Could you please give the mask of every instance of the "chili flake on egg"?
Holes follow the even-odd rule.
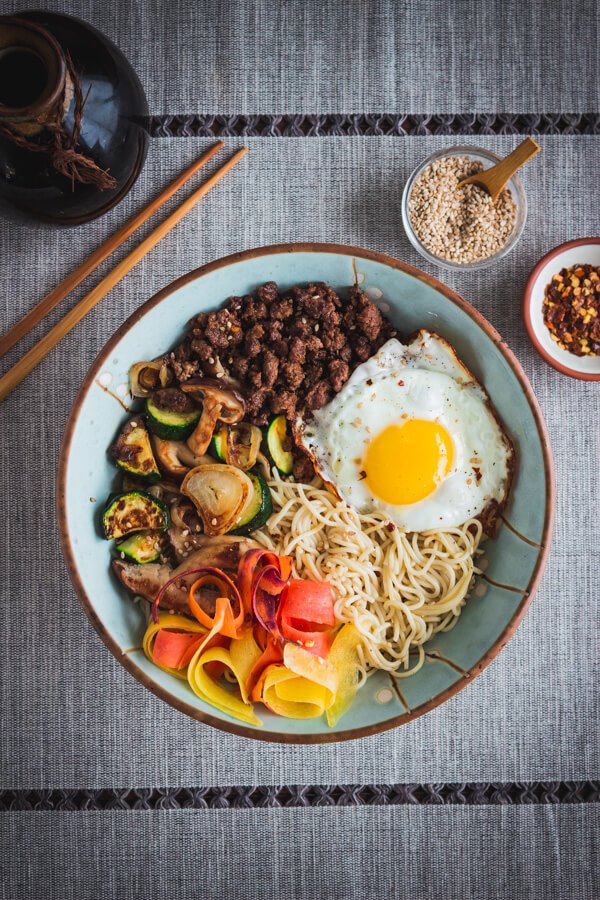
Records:
[[[562,348],[578,356],[588,355],[593,356],[600,355],[600,267],[586,264],[564,268],[552,277],[551,282],[546,286],[543,303],[543,318],[553,340]]]

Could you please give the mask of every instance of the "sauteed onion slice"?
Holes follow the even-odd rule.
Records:
[[[155,390],[168,386],[172,379],[172,374],[166,365],[160,360],[155,360],[151,361],[142,361],[133,365],[130,370],[130,375],[131,393],[133,397],[149,397]]]
[[[220,464],[200,465],[188,472],[181,485],[181,492],[192,500],[202,520],[205,533],[209,535],[224,534],[232,528],[240,517],[248,500],[252,496],[253,486],[249,477],[241,470],[232,466]]]
[[[224,446],[224,454],[227,463],[247,471],[253,468],[257,460],[262,438],[261,430],[257,426],[244,422],[226,427],[226,438]]]

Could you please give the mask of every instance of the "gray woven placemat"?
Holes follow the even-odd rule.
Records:
[[[153,141],[146,170],[132,195],[105,219],[76,232],[31,234],[0,225],[0,330],[4,330],[208,144],[206,140],[171,141],[168,136],[247,136],[252,155],[77,328],[1,409],[0,482],[4,520],[0,538],[3,655],[0,661],[0,900],[179,898],[306,900],[392,897],[515,900],[597,900],[600,884],[594,865],[599,829],[598,675],[597,640],[600,557],[595,424],[600,420],[598,388],[562,379],[535,356],[523,333],[518,309],[524,277],[539,256],[558,242],[598,230],[600,202],[598,148],[599,132],[600,94],[596,45],[600,8],[593,0],[554,0],[548,3],[394,0],[342,3],[337,0],[122,2],[41,0],[39,6],[81,15],[115,40],[135,64],[149,97]],[[439,709],[400,730],[352,744],[302,748],[251,743],[202,727],[165,706],[126,675],[97,639],[75,598],[59,553],[54,518],[54,469],[67,410],[93,357],[118,324],[147,297],[190,268],[234,250],[293,239],[344,242],[389,252],[441,276],[487,315],[522,361],[545,412],[557,461],[558,505],[554,548],[543,583],[524,623],[503,653],[470,687]],[[518,250],[489,272],[450,277],[423,265],[402,234],[398,204],[406,175],[425,155],[464,136],[502,154],[529,131],[542,135],[543,153],[524,173],[530,205],[529,224]],[[13,12],[16,4],[0,0],[0,12]],[[86,284],[50,321],[83,294]],[[23,345],[45,332],[46,322]]]
[[[49,813],[5,814],[6,849],[0,858],[0,900],[164,900],[179,898],[203,900],[371,900],[409,897],[413,900],[581,900],[597,900],[596,856],[600,806],[592,806],[474,807],[376,807],[368,809],[221,810],[199,813],[179,811],[89,813],[75,812],[59,816]]]
[[[518,249],[490,271],[442,277],[487,315],[522,361],[546,414],[556,460],[558,487],[557,526],[547,574],[522,627],[497,660],[466,690],[429,715],[392,733],[345,745],[295,748],[250,743],[191,722],[150,695],[117,665],[90,627],[76,600],[59,553],[54,521],[54,466],[65,416],[83,375],[102,343],[142,300],[190,268],[233,251],[270,242],[297,240],[342,241],[386,251],[420,265],[403,235],[399,218],[399,199],[407,173],[426,154],[451,142],[446,138],[251,139],[249,156],[59,347],[1,409],[6,428],[0,446],[3,499],[8,514],[0,537],[4,576],[0,588],[5,646],[11,650],[2,663],[0,698],[2,712],[0,788],[134,788],[282,784],[586,780],[600,774],[597,736],[598,668],[594,629],[598,622],[597,588],[600,530],[592,487],[597,470],[592,423],[599,419],[600,397],[596,385],[566,380],[545,365],[529,346],[520,322],[520,296],[525,276],[537,258],[554,244],[581,234],[585,223],[597,222],[598,196],[588,187],[598,182],[597,139],[590,137],[545,137],[542,153],[523,174],[530,203],[530,220]],[[0,327],[5,328],[196,154],[207,142],[190,138],[153,143],[146,169],[133,198],[91,230],[30,235],[1,228],[0,269],[3,286]],[[499,137],[477,140],[500,153],[510,150],[515,139]],[[27,441],[34,420],[37,440]]]
[[[365,113],[568,112],[600,112],[596,37],[600,23],[600,7],[592,0],[559,0],[528,5],[516,0],[448,0],[440,4],[427,0],[350,0],[291,0],[244,2],[237,0],[211,0],[166,3],[162,0],[104,3],[95,0],[39,0],[38,7],[71,12],[91,22],[115,40],[135,64],[148,94],[151,110],[157,114]]]

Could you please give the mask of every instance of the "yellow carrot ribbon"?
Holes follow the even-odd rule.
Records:
[[[358,648],[362,642],[362,637],[354,625],[349,623],[343,626],[335,637],[328,659],[335,668],[338,675],[338,687],[334,702],[326,712],[327,723],[330,727],[334,727],[353,702],[358,686],[358,677],[360,661],[358,653]]]
[[[337,672],[329,662],[313,655],[300,646],[289,643],[284,646],[283,664],[272,665],[267,668],[262,679],[261,699],[269,709],[277,714],[293,718],[312,718],[320,716],[334,703],[338,682]]]
[[[202,646],[198,649],[190,661],[187,671],[187,678],[191,688],[198,697],[228,715],[244,722],[255,725],[263,724],[255,714],[246,689],[246,683],[251,670],[263,652],[254,639],[251,627],[239,639],[232,642],[229,648],[215,647],[203,652]],[[213,661],[222,663],[234,674],[241,696],[241,700],[207,674],[205,666]]]

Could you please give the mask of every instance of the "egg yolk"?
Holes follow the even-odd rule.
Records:
[[[450,470],[453,460],[453,449],[452,440],[447,430],[439,422],[417,419],[408,419],[404,424],[391,424],[378,434],[368,446],[363,462],[363,470],[366,474],[366,483],[374,495],[385,502],[394,505],[412,504],[426,497],[435,490]]]

